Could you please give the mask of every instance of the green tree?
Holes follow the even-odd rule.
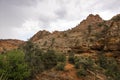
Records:
[[[24,54],[22,51],[18,50],[14,50],[12,51],[5,53],[7,54],[1,55],[0,56],[0,67],[1,65],[0,70],[0,75],[6,74],[4,75],[6,76],[8,80],[26,80],[30,75],[30,70],[26,62],[25,63]]]
[[[23,49],[24,49],[25,55],[25,59],[30,68],[32,72],[31,75],[34,76],[34,75],[39,73],[43,71],[44,69],[44,65],[42,59],[43,51],[42,50],[37,47],[39,46],[37,46],[33,43],[30,41],[26,42],[26,43]]]

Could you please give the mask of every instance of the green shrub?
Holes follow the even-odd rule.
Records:
[[[85,65],[87,69],[93,69],[94,62],[89,56],[87,59],[86,57],[86,62],[83,64]]]
[[[80,68],[80,61],[79,57],[75,57],[74,61],[75,63],[75,68],[78,69]]]
[[[57,54],[57,61],[60,62],[65,62],[66,60],[66,56],[63,54]]]
[[[69,53],[69,56],[68,61],[72,64],[76,63],[75,62],[75,60],[74,53],[70,52],[72,53]]]
[[[14,50],[12,51],[5,53],[7,54],[1,55],[0,56],[0,67],[1,65],[0,70],[0,75],[1,75],[5,74],[5,76],[7,71],[7,78],[10,80],[23,80],[29,77],[30,75],[30,70],[26,62],[25,63],[24,54],[22,51],[18,50]]]
[[[109,58],[107,61],[107,67],[105,73],[106,75],[115,80],[119,80],[120,78],[120,72],[119,67],[115,59],[113,58]]]
[[[61,62],[56,65],[56,70],[61,71],[63,71],[65,66],[65,65],[66,64]]]
[[[7,71],[6,73],[2,73],[1,77],[0,75],[0,80],[8,80],[8,76]]]
[[[47,52],[43,54],[42,59],[44,66],[45,64],[45,69],[49,69],[52,68],[57,65],[57,57],[54,51],[52,50],[48,50]]]
[[[79,62],[80,58],[80,57],[75,56],[74,59],[75,62]]]
[[[98,62],[101,68],[102,67],[105,71],[105,75],[109,78],[107,79],[114,80],[119,80],[120,78],[120,73],[119,66],[117,62],[114,58],[110,58],[103,56],[105,55],[100,55],[98,59]]]
[[[78,69],[80,68],[80,63],[79,62],[75,62],[75,68]]]
[[[78,68],[77,75],[78,77],[85,76],[86,76],[87,73],[85,69],[83,68],[79,69]]]
[[[72,64],[74,64],[74,57],[73,56],[69,56],[69,62]]]
[[[43,72],[45,70],[50,69],[57,65],[57,56],[53,50],[48,50],[47,52],[43,52],[38,46],[30,41],[28,41],[24,47],[25,57],[26,60],[32,71],[32,75],[33,75]]]
[[[25,54],[25,59],[31,70],[31,75],[34,76],[34,75],[42,72],[43,70],[44,72],[44,66],[45,66],[42,59],[43,55],[43,51],[42,50],[38,48],[39,47],[35,45],[37,44],[35,44],[30,41],[28,41],[28,42],[25,43],[27,44],[23,47]]]
[[[99,55],[98,58],[98,63],[100,66],[101,67],[106,69],[107,67],[107,58],[103,55]]]
[[[80,67],[80,66],[84,68],[85,70],[88,69],[92,69],[93,67],[94,62],[93,61],[90,57],[86,58],[82,57],[77,58],[79,59],[75,59],[75,66],[78,70]]]

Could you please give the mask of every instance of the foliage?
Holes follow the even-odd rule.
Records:
[[[35,75],[44,71],[45,70],[50,69],[56,66],[57,64],[57,56],[53,50],[49,50],[45,52],[44,52],[37,46],[35,46],[37,45],[31,42],[29,40],[24,47],[25,56],[26,62],[27,62],[29,66],[32,71],[31,75],[34,77],[34,75]]]
[[[7,54],[0,55],[0,74],[2,79],[4,77],[5,79],[5,77],[10,80],[23,80],[29,77],[30,75],[30,70],[24,59],[24,53],[22,51],[18,50],[14,50],[12,51],[5,53]]]
[[[7,71],[6,73],[2,73],[1,77],[0,75],[0,80],[8,80],[7,74],[8,76]]]
[[[100,66],[101,67],[106,69],[107,67],[107,58],[103,55],[99,55],[98,58],[98,63]]]
[[[83,62],[83,66],[86,68],[84,69],[92,69],[93,67],[93,65],[94,61],[89,57],[87,59],[86,57],[84,64]]]
[[[90,69],[88,70],[93,70],[94,66],[93,68],[94,62],[90,57],[75,57],[74,62],[75,60],[75,67],[77,70],[77,76],[79,77],[83,76],[83,77],[87,75],[87,70]]]
[[[56,71],[57,70],[63,71],[65,66],[65,63],[61,62],[59,62],[56,67]]]
[[[69,55],[68,61],[73,64],[76,62],[73,60],[75,60],[74,55],[74,53],[70,52]]]
[[[78,69],[80,68],[80,63],[78,62],[75,63],[75,68]]]
[[[24,46],[25,58],[26,61],[32,71],[31,75],[39,73],[43,71],[44,69],[44,65],[42,60],[42,56],[43,54],[42,50],[41,50],[34,44],[30,41],[26,42],[26,45]]]
[[[47,51],[47,52],[43,54],[42,59],[43,63],[45,67],[45,69],[49,69],[57,65],[57,57],[54,51],[50,50]]]
[[[99,23],[98,26],[101,27],[103,26],[103,23]]]
[[[114,79],[115,80],[116,80],[120,79],[120,71],[118,67],[118,65],[115,59],[111,58],[108,60],[107,61],[107,68],[105,74],[110,77]]]
[[[75,61],[74,59],[75,63],[75,68],[77,69],[81,68],[80,67],[79,57],[75,57]]]
[[[59,71],[63,71],[65,66],[66,60],[66,56],[65,55],[61,53],[60,55],[60,53],[55,55],[57,55],[57,64],[55,68],[55,69]]]
[[[57,56],[57,61],[60,62],[65,62],[66,60],[66,56],[65,55],[61,53],[62,54],[56,54]]]
[[[108,58],[102,55],[98,58],[98,62],[101,68],[102,67],[104,70],[105,68],[105,75],[108,76],[109,79],[115,80],[119,80],[120,78],[120,72],[118,64],[114,58]]]
[[[75,60],[75,66],[78,70],[81,66],[82,67],[86,70],[87,69],[92,69],[93,67],[93,63],[94,63],[92,59],[90,57],[86,58],[82,57],[79,57],[79,58]]]
[[[85,76],[87,75],[85,74],[87,74],[85,69],[84,68],[80,68],[79,70],[78,68],[77,75],[78,77]]]

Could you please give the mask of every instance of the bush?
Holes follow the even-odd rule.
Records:
[[[27,79],[30,75],[30,70],[27,64],[24,59],[24,53],[22,51],[18,50],[14,50],[12,51],[5,53],[7,54],[1,55],[0,56],[0,67],[1,65],[0,69],[0,73],[1,77],[2,75],[7,77],[7,79],[12,80],[22,80]]]
[[[52,50],[48,50],[47,52],[43,54],[42,59],[44,66],[45,64],[45,69],[49,69],[55,67],[57,64],[57,57],[54,51]]]
[[[106,75],[115,80],[119,80],[120,78],[120,72],[119,67],[115,59],[111,58],[107,60],[107,67],[105,73]]]
[[[109,79],[114,80],[119,80],[120,78],[120,72],[119,67],[117,61],[113,58],[108,58],[102,55],[101,55],[98,60],[100,67],[101,67],[105,70],[105,74]]]
[[[61,63],[61,62],[57,64],[56,69],[56,70],[61,71],[63,71],[65,66],[65,63]]]
[[[26,42],[26,44],[23,49],[24,49],[25,55],[25,59],[30,68],[32,73],[31,74],[33,77],[35,74],[42,73],[40,72],[44,71],[44,66],[45,66],[42,59],[43,57],[43,51],[42,50],[37,47],[39,46],[37,46],[33,43],[31,41],[27,41],[29,42]]]
[[[86,70],[87,69],[92,69],[93,67],[94,62],[93,61],[90,57],[87,58],[81,57],[77,58],[75,60],[75,66],[78,70],[81,66],[82,67]]]
[[[7,71],[6,73],[2,73],[1,77],[0,75],[0,80],[8,80],[8,79],[7,75],[8,77]]]
[[[89,57],[87,58],[86,59],[86,60],[84,64],[84,66],[88,69],[93,69],[93,67],[94,61]]]
[[[94,62],[93,61],[89,56],[88,58],[82,57],[75,57],[75,61],[74,59],[75,63],[75,67],[78,71],[77,72],[77,76],[79,77],[83,76],[84,78],[86,76],[88,68],[90,70],[91,70],[95,69],[93,67]]]
[[[57,61],[60,62],[65,62],[66,60],[66,56],[63,54],[57,54]]]
[[[85,76],[86,76],[87,73],[85,69],[83,68],[79,69],[78,68],[77,75],[78,77]]]
[[[68,61],[72,64],[76,63],[75,62],[74,53],[71,52],[69,55]]]
[[[98,63],[100,66],[101,67],[106,69],[107,67],[107,58],[103,55],[99,55],[98,59]]]
[[[78,69],[80,68],[80,63],[79,62],[75,62],[75,68]]]
[[[55,68],[55,69],[59,71],[63,71],[65,66],[66,60],[66,56],[63,54],[57,54],[57,64]]]

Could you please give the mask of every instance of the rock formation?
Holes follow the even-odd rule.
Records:
[[[64,31],[58,32],[60,31],[56,31],[52,33],[51,33],[47,31],[40,31],[31,38],[30,40],[34,42],[40,46],[40,48],[44,49],[45,50],[50,49],[54,49],[55,51],[67,53],[68,51],[75,50],[79,50],[75,52],[80,52],[87,51],[91,49],[96,50],[109,50],[113,51],[116,50],[120,50],[119,46],[120,44],[120,19],[119,15],[118,15],[114,17],[110,20],[104,21],[99,15],[95,15],[91,14],[89,16],[74,28],[70,29],[71,30]]]

